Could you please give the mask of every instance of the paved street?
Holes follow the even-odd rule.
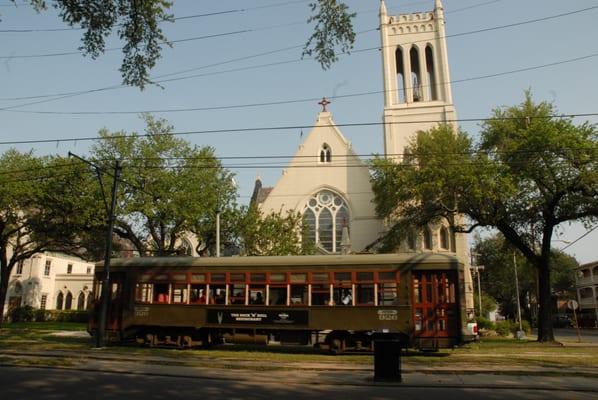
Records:
[[[544,382],[544,378],[533,379],[527,383],[537,388],[523,388],[509,385],[503,378],[486,387],[425,386],[376,384],[370,381],[363,381],[339,385],[289,383],[283,380],[277,381],[251,380],[245,376],[241,379],[234,379],[235,371],[221,372],[221,378],[178,377],[143,375],[120,373],[104,373],[46,368],[30,368],[0,367],[0,384],[3,389],[3,398],[12,399],[101,399],[187,399],[306,399],[321,398],[350,400],[355,399],[386,399],[407,398],[412,400],[493,399],[565,399],[569,400],[584,399],[598,399],[598,392],[579,392],[555,388],[550,379]]]

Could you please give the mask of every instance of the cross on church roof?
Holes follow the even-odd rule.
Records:
[[[322,106],[322,112],[327,112],[327,105],[331,103],[332,102],[328,101],[324,96],[322,99],[318,104]]]

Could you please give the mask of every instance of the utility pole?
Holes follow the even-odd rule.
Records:
[[[522,340],[523,336],[522,322],[521,315],[521,310],[520,303],[519,294],[518,275],[517,270],[516,255],[514,251],[513,253],[513,261],[515,277],[516,301],[517,299],[517,309],[519,326],[519,330],[517,333],[517,338]]]
[[[115,160],[114,175],[111,197],[111,203],[108,218],[108,226],[106,234],[106,244],[104,262],[104,273],[102,281],[101,308],[100,313],[100,317],[97,334],[96,347],[100,348],[105,346],[104,336],[106,328],[106,323],[110,293],[110,262],[112,250],[112,240],[115,216],[116,196],[119,176],[120,176],[121,169],[120,160]]]
[[[112,250],[112,240],[115,217],[116,197],[117,190],[121,169],[120,160],[115,161],[112,187],[110,208],[108,210],[104,264],[104,269],[102,279],[100,302],[100,309],[98,325],[96,336],[96,347],[101,348],[105,346],[105,335],[107,315],[110,295],[110,262]],[[69,152],[69,156],[73,157],[93,167],[98,175],[103,191],[103,187],[100,175],[101,168],[85,159]]]

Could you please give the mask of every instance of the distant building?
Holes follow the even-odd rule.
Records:
[[[576,271],[576,288],[579,307],[579,313],[582,320],[582,326],[594,327],[598,327],[598,260],[590,263],[584,264],[579,266]]]
[[[4,308],[4,314],[13,308],[27,305],[36,309],[55,310],[86,310],[90,305],[93,297],[92,293],[94,270],[94,265],[79,258],[60,253],[44,252],[23,261],[14,267],[9,279],[7,297],[7,301]]]

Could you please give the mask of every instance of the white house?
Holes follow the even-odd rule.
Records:
[[[88,308],[93,297],[92,293],[94,270],[94,265],[79,258],[59,253],[46,252],[35,255],[15,266],[10,276],[7,295],[7,302],[4,308],[4,313],[15,307],[29,305],[36,309],[55,310],[84,310]]]

